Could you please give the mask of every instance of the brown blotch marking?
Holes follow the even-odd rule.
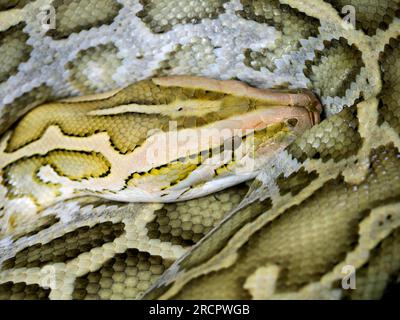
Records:
[[[1,270],[6,270],[16,268],[26,268],[41,267],[49,263],[66,262],[76,257],[82,253],[87,252],[96,247],[99,247],[106,243],[111,242],[118,237],[124,232],[124,223],[119,223],[105,222],[97,224],[93,227],[85,226],[79,228],[53,240],[45,244],[39,243],[21,250],[13,257],[7,260],[2,263]]]
[[[52,89],[43,84],[38,87],[34,88],[31,90],[14,99],[11,103],[5,105],[1,111],[0,122],[0,135],[7,131],[14,123],[33,108],[51,99],[52,99]]]
[[[0,33],[0,55],[2,59],[2,62],[0,66],[0,83],[7,80],[10,77],[18,72],[18,68],[20,64],[25,62],[29,60],[30,54],[33,48],[25,42],[29,39],[29,35],[23,32],[26,25],[24,22],[21,22]]]
[[[55,40],[59,40],[68,38],[70,34],[79,32],[104,25],[108,25],[112,23],[114,19],[118,14],[123,5],[114,0],[81,0],[77,1],[71,0],[54,0],[52,5],[55,9],[57,18],[56,28],[47,31],[46,35],[51,37]],[[75,13],[79,11],[79,15]]]
[[[382,90],[378,97],[380,98],[379,107],[379,113],[378,124],[381,124],[385,121],[400,135],[400,108],[399,108],[400,92],[400,36],[396,39],[390,39],[389,43],[385,45],[384,52],[380,54],[379,62],[383,73],[383,85]]]
[[[74,290],[72,294],[72,298],[77,300],[96,299],[108,299],[112,298],[127,299],[135,299],[160,277],[163,272],[171,265],[172,261],[162,259],[162,257],[155,255],[153,256],[146,252],[143,252],[136,249],[129,249],[123,253],[116,255],[104,263],[101,268],[96,271],[88,273],[76,279],[74,285]]]
[[[313,60],[307,60],[305,69],[303,71],[304,75],[311,80],[310,89],[314,89],[321,95],[327,97],[336,97],[334,96],[342,97],[346,95],[346,91],[350,88],[351,84],[355,81],[361,70],[365,65],[362,59],[362,53],[354,44],[349,45],[346,39],[342,37],[338,40],[333,38],[331,41],[324,41],[324,49],[320,50],[315,50],[315,56]]]
[[[276,182],[279,188],[279,191],[281,196],[285,195],[290,192],[292,196],[296,195],[302,190],[308,186],[311,182],[318,178],[319,174],[315,171],[308,172],[303,166],[298,171],[294,172],[285,178],[283,173],[279,175]]]
[[[244,49],[244,64],[258,71],[263,67],[273,72],[276,68],[274,60],[279,58],[296,50],[301,46],[299,39],[306,39],[317,36],[319,33],[318,28],[320,24],[319,20],[309,16],[285,4],[281,4],[278,0],[271,0],[267,1],[257,0],[241,0],[243,10],[237,11],[236,14],[247,20],[252,20],[261,23],[273,26],[282,33],[282,38],[276,41],[275,45],[275,49],[261,49],[261,51],[256,51],[249,49]]]
[[[56,197],[60,195],[59,184],[44,182],[38,177],[38,173],[41,167],[47,165],[51,166],[54,171],[60,176],[64,176],[72,180],[79,181],[91,178],[100,178],[106,176],[110,173],[111,166],[107,159],[100,153],[94,152],[76,151],[56,149],[42,156],[36,155],[29,157],[24,157],[6,166],[3,170],[3,179],[2,184],[8,189],[7,197],[12,198],[30,197],[35,204],[39,207],[41,202],[37,193],[46,192],[53,192],[53,196]],[[13,182],[16,178],[24,178],[24,168],[30,170],[32,176],[30,177],[37,186],[32,189],[27,190],[26,186],[18,186]],[[96,160],[97,167],[93,166]],[[41,187],[48,190],[40,190]],[[86,168],[86,172],[81,170]]]
[[[238,205],[248,191],[248,187],[245,183],[229,188],[219,192],[196,199],[177,203],[165,204],[162,209],[156,211],[154,219],[146,225],[148,232],[147,234],[150,239],[160,239],[161,241],[183,246],[190,246],[196,243],[206,234],[229,212]]]
[[[142,3],[143,9],[136,14],[150,29],[154,33],[164,33],[172,29],[174,25],[181,24],[188,24],[186,23],[196,24],[200,23],[204,18],[213,19],[217,18],[220,14],[224,12],[223,4],[229,0],[214,0],[208,3],[207,2],[208,7],[204,9],[204,4],[199,1],[199,6],[202,5],[203,12],[195,12],[198,14],[194,14],[194,12],[188,13],[184,11],[184,6],[189,5],[185,2],[179,4],[179,9],[183,10],[181,18],[175,17],[173,21],[168,21],[168,24],[163,24],[162,21],[157,20],[152,16],[154,10],[159,10],[162,17],[165,18],[165,15],[162,14],[162,10],[164,9],[171,10],[168,7],[168,0],[164,4],[162,1],[146,0],[140,0],[140,5]],[[212,6],[209,6],[211,2]]]
[[[7,10],[15,8],[19,9],[23,8],[26,4],[33,2],[33,0],[0,0],[0,10]]]
[[[69,82],[83,94],[93,94],[97,92],[101,92],[115,88],[116,82],[111,78],[123,61],[118,56],[118,49],[111,41],[110,43],[102,44],[85,49],[78,52],[76,57],[72,61],[68,61],[65,66],[69,73]],[[90,68],[90,64],[93,64],[97,66],[101,66],[101,76],[94,81],[90,80],[87,75],[85,69]]]
[[[10,282],[0,283],[0,300],[47,300],[49,297],[50,289],[43,288],[36,284],[28,284],[24,282],[16,282],[8,281]]]

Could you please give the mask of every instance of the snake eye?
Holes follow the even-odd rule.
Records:
[[[299,120],[295,118],[291,118],[287,120],[287,123],[291,126],[293,127],[297,125],[298,121]]]

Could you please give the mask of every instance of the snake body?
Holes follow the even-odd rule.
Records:
[[[0,180],[0,298],[5,299],[137,299],[141,298],[204,299],[377,299],[391,296],[400,279],[400,164],[399,139],[400,1],[392,0],[375,3],[369,1],[213,0],[190,1],[144,0],[38,0],[34,1],[0,1],[0,55],[4,58],[0,68]],[[242,157],[255,159],[255,166],[238,173],[237,169],[243,167],[235,152],[251,140],[244,134],[231,134],[210,144],[183,144],[172,156],[162,157],[163,146],[154,137],[165,137],[168,132],[181,134],[216,128],[232,129],[238,122],[254,130],[253,151]],[[53,7],[56,19],[55,27],[45,30],[38,16]],[[214,155],[222,153],[230,156],[205,167]],[[323,120],[319,123],[319,103],[309,91],[320,98]],[[231,148],[220,148],[224,141],[232,141]],[[144,161],[144,153],[154,155],[151,162]],[[173,131],[169,126],[171,120],[177,125]]]

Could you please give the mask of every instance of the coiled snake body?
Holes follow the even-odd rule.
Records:
[[[399,282],[400,258],[400,139],[400,81],[400,1],[329,0],[203,0],[199,1],[179,0],[40,0],[32,1],[0,1],[0,153],[0,299],[136,299],[143,298],[220,299],[377,299],[390,296]],[[162,144],[170,131],[185,137],[189,133],[207,138],[175,145],[173,155],[164,152],[172,146]],[[203,129],[224,129],[229,135],[211,141]],[[44,31],[42,13],[55,14],[55,25]],[[318,96],[322,106],[322,120],[319,124],[320,104],[310,92]],[[230,130],[239,126],[239,135]],[[242,130],[253,129],[251,135]],[[252,166],[245,165],[250,158]]]

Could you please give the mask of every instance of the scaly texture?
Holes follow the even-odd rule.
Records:
[[[400,118],[398,102],[400,98],[400,1],[340,0],[201,0],[102,0],[37,0],[33,1],[0,1],[0,52],[7,62],[0,67],[0,129],[1,137],[0,234],[0,299],[135,299],[139,298],[332,299],[377,299],[390,296],[400,281],[400,228]],[[132,157],[148,139],[150,129],[166,131],[169,119],[178,119],[178,130],[200,128],[235,115],[242,118],[257,107],[257,101],[246,96],[232,98],[223,91],[189,89],[188,83],[165,87],[143,79],[165,75],[193,75],[224,80],[237,79],[259,88],[307,88],[317,94],[323,106],[323,121],[300,136],[284,150],[278,150],[265,160],[257,178],[244,185],[245,176],[229,188],[204,195],[198,193],[204,186],[199,180],[190,196],[197,199],[165,204],[159,203],[137,204],[117,201],[117,197],[131,187],[151,186],[159,190],[172,190],[188,179],[188,172],[198,171],[205,154],[180,154],[182,162],[164,161],[149,167],[139,165]],[[58,102],[36,107],[46,101],[84,94],[98,93],[120,87],[127,88],[107,96],[93,96],[99,100]],[[282,144],[282,133],[297,121],[287,119],[262,132],[261,144],[272,137]],[[43,30],[36,14],[48,5],[53,5],[57,17],[55,29]],[[233,171],[237,163],[231,159],[214,168],[210,182]],[[104,187],[96,183],[110,174],[122,181],[104,200]],[[192,102],[184,104],[186,115],[180,118],[177,101],[199,101],[216,112],[194,111]],[[348,274],[347,269],[354,273],[357,289],[344,289],[342,283]],[[146,106],[147,111],[138,113],[133,104]],[[82,160],[82,167],[74,162],[78,153]],[[238,142],[232,138],[231,150]]]

